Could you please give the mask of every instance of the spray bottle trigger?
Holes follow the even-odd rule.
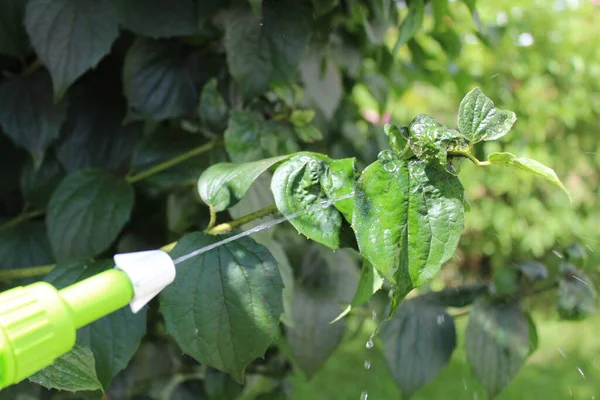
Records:
[[[115,268],[122,270],[130,278],[134,292],[134,296],[130,303],[130,307],[133,313],[136,313],[167,286],[174,281],[176,273],[175,266],[172,259],[166,252],[159,250],[152,250],[139,252],[119,254],[114,256]]]

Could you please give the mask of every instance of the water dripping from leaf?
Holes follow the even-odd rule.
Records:
[[[364,364],[364,368],[367,370],[369,370],[371,367],[371,362],[370,360],[366,360]]]
[[[366,391],[362,391],[361,393],[360,400],[367,400],[368,398],[368,392]]]
[[[586,379],[586,377],[584,373],[580,367],[577,367],[577,370],[583,379]]]

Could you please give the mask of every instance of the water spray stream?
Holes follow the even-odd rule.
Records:
[[[207,246],[201,248],[179,257],[173,261],[175,265],[176,265],[228,243],[232,242],[241,238],[274,226],[286,221],[296,218],[308,212],[313,207],[319,207],[326,208],[339,201],[354,197],[354,192],[348,194],[335,199],[330,199],[316,203],[307,209],[293,213],[259,225],[255,227],[226,238],[222,240]]]

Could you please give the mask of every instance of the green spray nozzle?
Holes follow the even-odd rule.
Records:
[[[49,365],[57,358],[69,351],[75,344],[76,330],[129,304],[132,312],[136,312],[175,279],[175,269],[172,259],[164,252],[157,250],[122,254],[114,256],[116,267],[79,282],[59,291],[52,285],[42,282],[12,289],[0,294],[0,389],[19,382]]]

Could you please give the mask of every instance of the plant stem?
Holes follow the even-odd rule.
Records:
[[[199,155],[212,149],[215,144],[215,140],[190,150],[178,156],[158,164],[148,169],[137,174],[127,176],[126,181],[130,183],[135,183],[163,171],[189,159]]]
[[[21,73],[21,76],[26,76],[31,74],[41,67],[41,62],[39,58],[36,58],[31,64],[25,67]]]
[[[0,226],[0,232],[15,226],[24,221],[38,217],[43,215],[45,211],[39,210],[32,210],[34,211],[24,212],[17,216]]]
[[[450,151],[446,154],[449,156],[455,156],[467,158],[473,162],[476,166],[480,167],[492,165],[489,161],[480,161],[469,152],[467,151]]]
[[[207,231],[213,228],[216,222],[217,214],[213,208],[212,205],[209,209],[210,215],[210,219],[207,227],[205,230]]]
[[[252,213],[231,221],[226,223],[220,224],[211,228],[206,230],[206,233],[214,235],[231,231],[236,228],[241,226],[254,220],[278,213],[277,205],[272,205],[256,211]]]

